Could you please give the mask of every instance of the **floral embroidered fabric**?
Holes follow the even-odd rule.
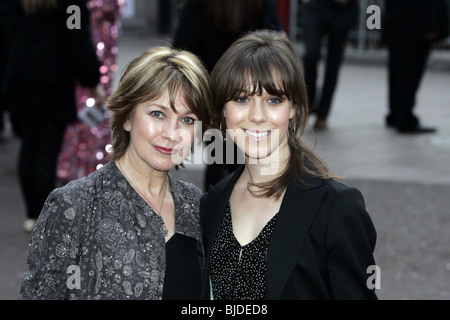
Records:
[[[166,264],[165,237],[166,229],[163,221],[131,186],[113,162],[109,162],[101,168],[86,177],[71,182],[61,188],[54,190],[47,199],[30,239],[28,261],[29,271],[25,274],[20,291],[19,299],[147,299],[156,300],[162,298]],[[175,232],[197,239],[200,252],[202,247],[199,220],[199,203],[202,193],[196,186],[176,179],[169,172],[169,179],[175,206]]]

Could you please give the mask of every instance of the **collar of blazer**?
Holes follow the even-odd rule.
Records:
[[[275,227],[269,245],[267,261],[267,300],[278,300],[280,297],[297,261],[310,225],[317,210],[326,192],[326,188],[322,187],[322,183],[321,179],[309,177],[306,181],[306,186],[290,183],[284,195]],[[224,213],[225,207],[235,184],[244,169],[244,165],[242,165],[234,173],[229,175],[214,187],[210,187],[203,212],[203,230],[210,230],[204,233],[204,241],[208,261],[209,259],[209,252],[213,242]]]

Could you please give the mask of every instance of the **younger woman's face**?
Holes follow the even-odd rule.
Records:
[[[244,93],[238,97],[226,103],[224,110],[224,116],[226,121],[227,131],[241,151],[245,154],[248,159],[260,160],[272,156],[275,150],[279,151],[282,158],[284,152],[289,152],[287,145],[287,132],[289,124],[289,120],[294,117],[295,111],[291,102],[284,97],[280,97],[271,95],[263,88],[260,94],[249,95]],[[247,92],[253,92],[252,88]]]

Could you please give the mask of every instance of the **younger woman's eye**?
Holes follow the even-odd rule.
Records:
[[[269,101],[268,99],[269,103],[274,104],[278,104],[283,102],[284,101],[279,98],[275,97],[272,97],[274,98],[270,98]]]
[[[240,103],[245,103],[249,101],[248,97],[237,97],[239,98],[234,99],[235,102]]]
[[[164,115],[161,111],[157,110],[153,111],[151,111],[150,114],[152,116],[155,118],[160,119],[164,117]]]

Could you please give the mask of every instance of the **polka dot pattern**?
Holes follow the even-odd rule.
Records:
[[[223,219],[214,243],[211,250],[210,263],[210,274],[212,285],[214,299],[219,300],[264,300],[266,287],[266,272],[267,252],[270,239],[272,233],[276,222],[277,214],[268,222],[257,237],[249,243],[243,246],[238,242],[234,235],[232,228],[232,222],[230,205],[228,201]]]

